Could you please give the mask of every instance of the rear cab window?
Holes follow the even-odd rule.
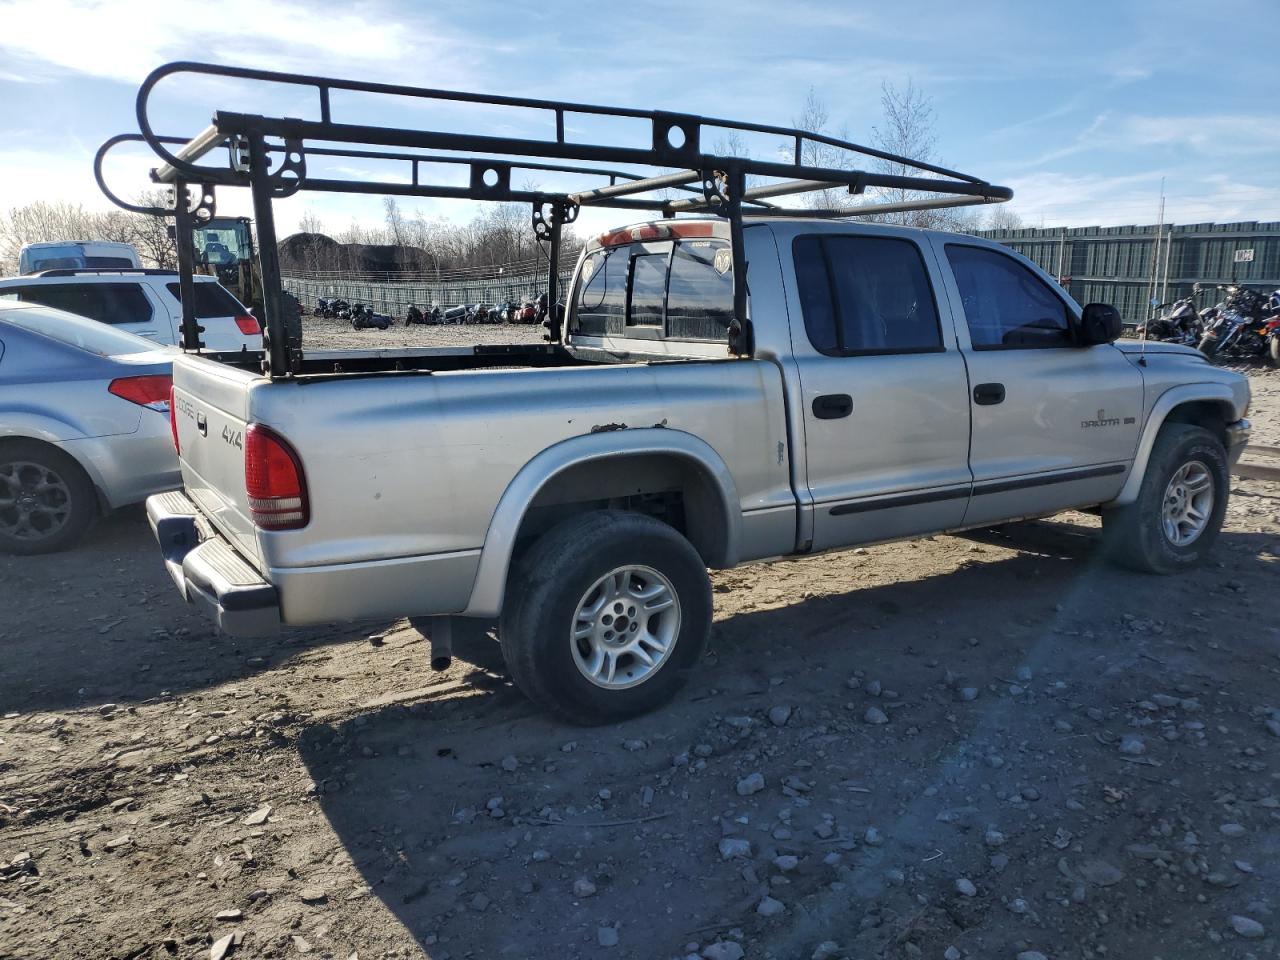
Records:
[[[247,314],[247,310],[224,288],[216,282],[195,282],[195,319],[206,319],[230,317]],[[180,305],[182,301],[180,282],[166,283],[166,289]]]
[[[587,337],[725,343],[733,316],[732,260],[729,240],[709,237],[679,237],[604,247],[589,252],[583,262],[577,281],[570,328],[574,336]]]

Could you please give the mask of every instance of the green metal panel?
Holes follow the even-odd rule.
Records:
[[[1234,282],[1265,288],[1280,288],[1280,221],[1165,225],[1160,231],[1159,264],[1155,263],[1156,225],[981,231],[978,235],[1001,242],[1028,257],[1052,275],[1070,277],[1066,289],[1081,303],[1100,301],[1114,304],[1128,322],[1136,322],[1149,316],[1149,299],[1156,284],[1152,277],[1164,275],[1165,245],[1171,241],[1168,251],[1168,283],[1165,298],[1168,302],[1190,293],[1193,282],[1199,282],[1208,287]],[[1220,298],[1211,288],[1200,297],[1203,306]],[[1252,251],[1253,261],[1236,261],[1237,251]]]

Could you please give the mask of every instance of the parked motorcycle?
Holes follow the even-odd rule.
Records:
[[[356,304],[351,307],[351,324],[354,330],[373,328],[384,330],[394,325],[394,319],[388,315],[376,312],[371,304]]]
[[[1162,304],[1156,307],[1157,315],[1137,327],[1137,333],[1140,338],[1166,342],[1180,343],[1194,346],[1199,343],[1203,334],[1201,312],[1197,311],[1197,299],[1203,288],[1197,282],[1193,287],[1191,296],[1179,299],[1170,304]]]
[[[531,300],[526,298],[521,304],[516,312],[513,322],[525,324],[532,324],[537,322],[537,305]]]
[[[444,310],[441,315],[441,322],[448,324],[460,324],[465,322],[469,309],[466,305],[459,304]]]
[[[1232,285],[1225,288],[1226,297],[1217,316],[1206,330],[1197,347],[1209,359],[1271,357],[1271,347],[1276,330],[1271,321],[1273,317],[1271,308],[1278,303],[1275,294],[1268,296],[1254,289]]]
[[[405,320],[406,326],[411,325],[424,324],[427,322],[424,314],[416,305],[410,304],[407,308],[406,316]]]

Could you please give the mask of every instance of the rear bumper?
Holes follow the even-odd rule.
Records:
[[[196,507],[182,490],[150,496],[146,501],[147,515],[171,577],[186,601],[200,607],[226,633],[237,636],[260,636],[276,633],[282,626],[277,588],[264,579],[200,518]]]

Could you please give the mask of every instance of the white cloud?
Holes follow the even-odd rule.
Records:
[[[1280,220],[1280,192],[1275,185],[1243,182],[1221,173],[1197,174],[1179,169],[1153,169],[1138,173],[1116,176],[1046,172],[1011,178],[1009,183],[1015,193],[1012,205],[1029,227],[1149,224],[1157,221],[1161,178],[1165,177],[1166,202],[1165,223],[1229,222],[1240,220]]]
[[[324,73],[317,66],[351,62],[354,53],[362,74],[384,76],[411,53],[402,20],[379,2],[358,2],[327,10],[289,0],[219,0],[213,7],[201,0],[167,0],[163,7],[139,0],[10,0],[0,3],[0,49],[29,63],[31,79],[47,79],[64,72],[134,83],[157,65],[173,59],[192,59],[282,70]],[[466,43],[453,30],[437,31],[444,53]]]

